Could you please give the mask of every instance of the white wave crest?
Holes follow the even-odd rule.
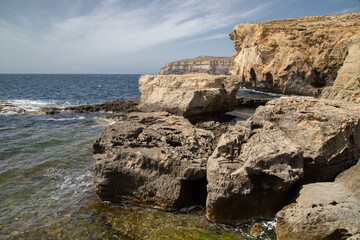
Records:
[[[41,120],[46,121],[67,121],[78,120],[82,120],[86,118],[83,116],[81,116],[79,117],[63,118],[46,118]]]

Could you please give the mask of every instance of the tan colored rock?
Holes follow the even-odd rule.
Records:
[[[244,220],[258,215],[269,216],[281,208],[288,199],[288,195],[294,187],[305,182],[329,181],[334,179],[339,173],[355,164],[360,158],[360,106],[357,104],[324,100],[319,100],[314,98],[284,97],[269,102],[264,106],[259,107],[251,118],[244,122],[239,122],[222,136],[214,152],[208,160],[207,177],[208,182],[207,215],[211,220],[220,221],[231,221]]]
[[[206,115],[225,112],[232,110],[236,104],[236,95],[238,88],[238,84],[235,78],[223,75],[193,74],[186,74],[184,75],[142,75],[139,80],[139,89],[141,93],[141,109],[148,111],[167,111],[173,114],[186,116],[186,117]]]
[[[235,52],[233,56],[233,62],[230,73],[241,78],[243,86],[255,89],[292,94],[318,96],[324,87],[335,86],[345,90],[358,91],[359,87],[355,80],[359,73],[358,61],[360,33],[360,12],[323,16],[298,18],[255,23],[246,23],[235,26],[230,36],[235,45]],[[335,93],[323,94],[332,98]]]
[[[198,56],[200,57],[189,59],[185,59],[168,63],[163,66],[158,74],[164,75],[177,74],[201,73],[206,73],[212,75],[229,75],[229,68],[230,70],[232,60],[231,57],[218,57],[202,56]]]
[[[360,200],[360,160],[356,165],[347,170],[343,172],[336,178],[335,182],[344,186],[348,189]]]
[[[345,187],[336,183],[324,182],[304,185],[300,192],[296,202],[285,207],[276,215],[277,219],[277,224],[276,229],[278,240],[307,240],[344,239],[360,233],[360,201]]]
[[[216,143],[214,135],[209,131],[193,127],[184,117],[170,115],[166,112],[158,113],[138,113],[134,112],[126,115],[125,119],[106,128],[94,143],[94,158],[93,179],[96,193],[104,200],[117,201],[127,200],[142,204],[146,204],[165,209],[172,209],[197,204],[204,204],[206,196],[206,165],[207,159],[214,149]]]
[[[360,103],[360,59],[360,33],[351,39],[349,41],[348,55],[347,55],[343,65],[338,72],[338,75],[335,81],[333,86],[325,88],[322,92],[321,97],[330,99],[350,101],[353,102]]]

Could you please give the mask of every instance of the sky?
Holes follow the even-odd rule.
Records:
[[[228,35],[235,25],[245,22],[257,22],[278,19],[360,11],[360,0],[199,0],[0,0],[0,73],[89,73],[130,74],[156,74],[165,63],[186,58],[191,58],[204,55],[209,56],[231,56],[234,52],[233,42]]]

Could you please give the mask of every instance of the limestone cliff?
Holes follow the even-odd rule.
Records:
[[[284,93],[316,96],[320,95],[325,88],[324,97],[333,98],[345,98],[355,101],[359,93],[360,65],[359,57],[360,35],[360,12],[353,13],[279,20],[257,23],[246,23],[235,26],[229,37],[234,40],[235,50],[230,74],[241,77],[243,86],[260,90]]]
[[[173,62],[167,63],[160,70],[159,74],[163,75],[174,74],[200,73],[206,73],[212,75],[228,75],[232,60],[231,57],[218,57],[200,56],[200,57],[189,59],[185,59]]]

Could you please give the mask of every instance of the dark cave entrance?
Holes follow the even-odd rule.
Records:
[[[178,207],[200,206],[205,206],[206,204],[207,192],[207,183],[206,176],[202,177],[204,178],[201,178],[193,180],[183,180],[182,182],[180,194],[180,198],[178,201]]]

